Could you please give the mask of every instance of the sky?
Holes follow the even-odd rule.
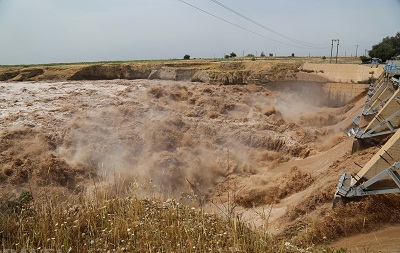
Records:
[[[386,36],[393,36],[400,31],[400,0],[246,0],[112,0],[0,0],[0,65],[77,62],[167,59],[182,58],[187,53],[193,58],[219,58],[234,51],[239,56],[250,54],[271,53],[278,56],[288,56],[293,53],[297,56],[330,56],[332,39],[339,39],[339,56],[347,56],[362,55]],[[336,41],[333,48],[336,54]]]

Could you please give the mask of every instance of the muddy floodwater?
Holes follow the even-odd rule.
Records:
[[[262,86],[250,85],[210,85],[202,83],[153,80],[113,80],[109,81],[27,82],[0,83],[0,134],[1,140],[0,173],[1,191],[12,193],[25,188],[49,188],[72,193],[86,191],[95,179],[102,182],[120,180],[145,184],[149,183],[167,198],[196,191],[200,204],[211,209],[232,200],[230,193],[234,192],[234,202],[243,217],[259,226],[264,224],[257,219],[260,210],[271,210],[268,229],[275,233],[290,232],[283,230],[299,218],[307,217],[306,223],[312,226],[318,218],[330,212],[331,199],[337,179],[344,170],[358,170],[352,165],[354,160],[361,163],[373,154],[374,150],[366,151],[355,158],[348,152],[352,141],[345,133],[353,118],[361,108],[362,101],[333,93],[317,83],[274,83]]]

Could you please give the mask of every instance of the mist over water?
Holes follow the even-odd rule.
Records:
[[[304,121],[304,115],[328,102],[323,99],[324,91],[315,85],[298,85],[282,88],[251,86],[212,86],[194,83],[153,81],[139,87],[133,86],[117,94],[125,100],[116,106],[105,106],[91,111],[84,115],[79,115],[69,122],[63,144],[57,149],[59,156],[72,164],[90,164],[96,168],[100,175],[106,179],[115,180],[116,176],[126,181],[135,180],[146,183],[151,182],[169,195],[187,191],[194,187],[206,195],[211,189],[231,176],[245,177],[275,167],[279,162],[286,161],[292,157],[305,157],[311,150],[303,136],[316,134],[291,123]],[[321,125],[328,123],[322,120]]]

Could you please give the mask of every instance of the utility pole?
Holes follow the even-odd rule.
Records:
[[[336,59],[336,65],[337,63],[338,53],[339,43],[339,39],[337,39],[337,46]]]
[[[357,57],[357,53],[359,45],[355,45],[356,47],[356,52],[355,57]]]
[[[365,50],[364,56],[368,56],[366,55],[367,53],[367,49],[365,49]]]
[[[337,42],[337,46],[336,59],[336,64],[337,62],[338,54],[339,40],[340,39],[332,39],[331,50],[330,64],[332,61],[333,46],[334,41],[335,42]]]

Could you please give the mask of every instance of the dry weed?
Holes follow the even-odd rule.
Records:
[[[131,189],[125,197],[113,194],[116,186],[97,188],[93,196],[80,196],[76,202],[63,202],[53,194],[41,201],[30,202],[22,196],[15,200],[1,200],[3,204],[0,215],[0,247],[17,251],[24,250],[59,249],[65,252],[91,252],[95,251],[140,252],[242,252],[286,252],[283,242],[259,231],[252,230],[247,225],[236,218],[229,220],[223,219],[214,214],[207,213],[199,209],[183,203],[183,199],[162,201],[154,198],[140,199]]]

